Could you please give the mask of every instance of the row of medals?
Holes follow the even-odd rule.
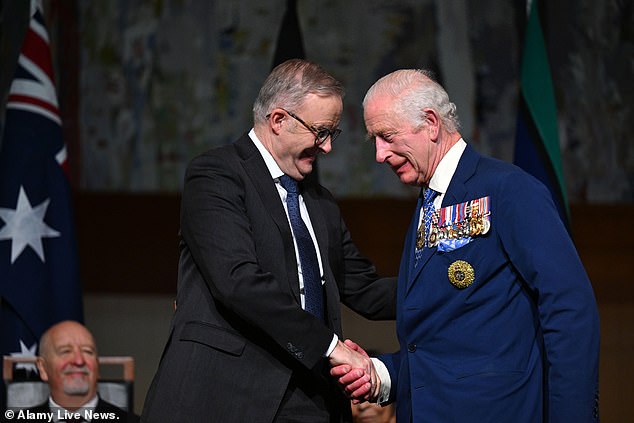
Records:
[[[454,222],[441,226],[439,224],[439,216],[436,210],[432,216],[432,220],[430,229],[430,233],[428,237],[428,247],[436,247],[440,241],[446,239],[457,239],[482,235],[486,234],[490,229],[490,223],[489,216],[490,212],[485,214],[473,214],[462,221]],[[416,246],[419,250],[424,247],[425,238],[424,233],[424,225],[421,221],[421,226],[417,232]]]

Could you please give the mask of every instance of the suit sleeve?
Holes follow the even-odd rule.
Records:
[[[517,177],[501,178],[497,202],[494,198],[494,212],[497,216],[501,242],[513,265],[535,300],[544,341],[547,394],[546,411],[549,423],[579,422],[596,422],[598,388],[599,318],[592,287],[569,235],[559,217],[549,192],[541,183],[531,177],[521,174]]]
[[[374,320],[394,320],[396,316],[396,293],[397,277],[380,278],[377,274],[374,266],[366,257],[361,254],[353,242],[350,234],[342,219],[341,223],[343,252],[344,258],[342,262],[345,266],[343,279],[339,286],[342,302],[353,310],[366,318]]]
[[[332,339],[334,333],[313,316],[302,310],[288,288],[289,280],[280,280],[286,273],[276,271],[277,278],[270,269],[263,269],[262,263],[283,268],[286,259],[280,234],[261,204],[256,202],[258,196],[253,187],[246,188],[249,181],[239,162],[222,156],[206,155],[192,161],[187,171],[183,193],[181,217],[181,233],[216,302],[237,315],[247,324],[246,331],[252,331],[252,335],[271,339],[306,367],[312,367],[322,358]],[[268,230],[260,233],[257,238],[254,231]]]

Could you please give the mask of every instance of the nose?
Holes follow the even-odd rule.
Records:
[[[380,163],[384,163],[387,159],[389,155],[388,143],[380,137],[377,136],[375,139],[375,147],[376,151],[375,158],[376,162]]]
[[[84,364],[85,362],[84,354],[83,353],[80,349],[76,349],[74,352],[73,357],[73,363],[80,366]]]
[[[318,146],[319,150],[324,154],[328,154],[332,149],[332,140],[330,136],[323,142],[323,143]]]

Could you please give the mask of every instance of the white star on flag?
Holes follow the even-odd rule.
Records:
[[[42,242],[42,238],[47,237],[59,237],[60,233],[44,223],[44,217],[51,199],[47,199],[39,205],[33,208],[22,186],[21,185],[16,209],[0,208],[0,217],[6,224],[0,231],[0,240],[12,240],[11,259],[11,263],[14,263],[17,258],[28,245],[33,249],[43,262],[45,262],[44,252]]]
[[[16,352],[10,353],[11,356],[16,357],[31,357],[35,358],[36,356],[35,351],[36,353],[36,348],[37,344],[34,343],[31,347],[27,347],[20,338],[20,346],[21,352]],[[16,363],[16,369],[24,369],[29,372],[32,371],[37,373],[37,368],[35,363],[29,362],[23,363]]]

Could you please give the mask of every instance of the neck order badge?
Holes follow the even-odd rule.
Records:
[[[430,188],[424,188],[423,207],[424,218],[418,228],[417,233],[415,256],[415,266],[417,266],[424,247],[429,246],[429,238],[431,222],[431,218],[434,211],[433,201],[438,192]]]

